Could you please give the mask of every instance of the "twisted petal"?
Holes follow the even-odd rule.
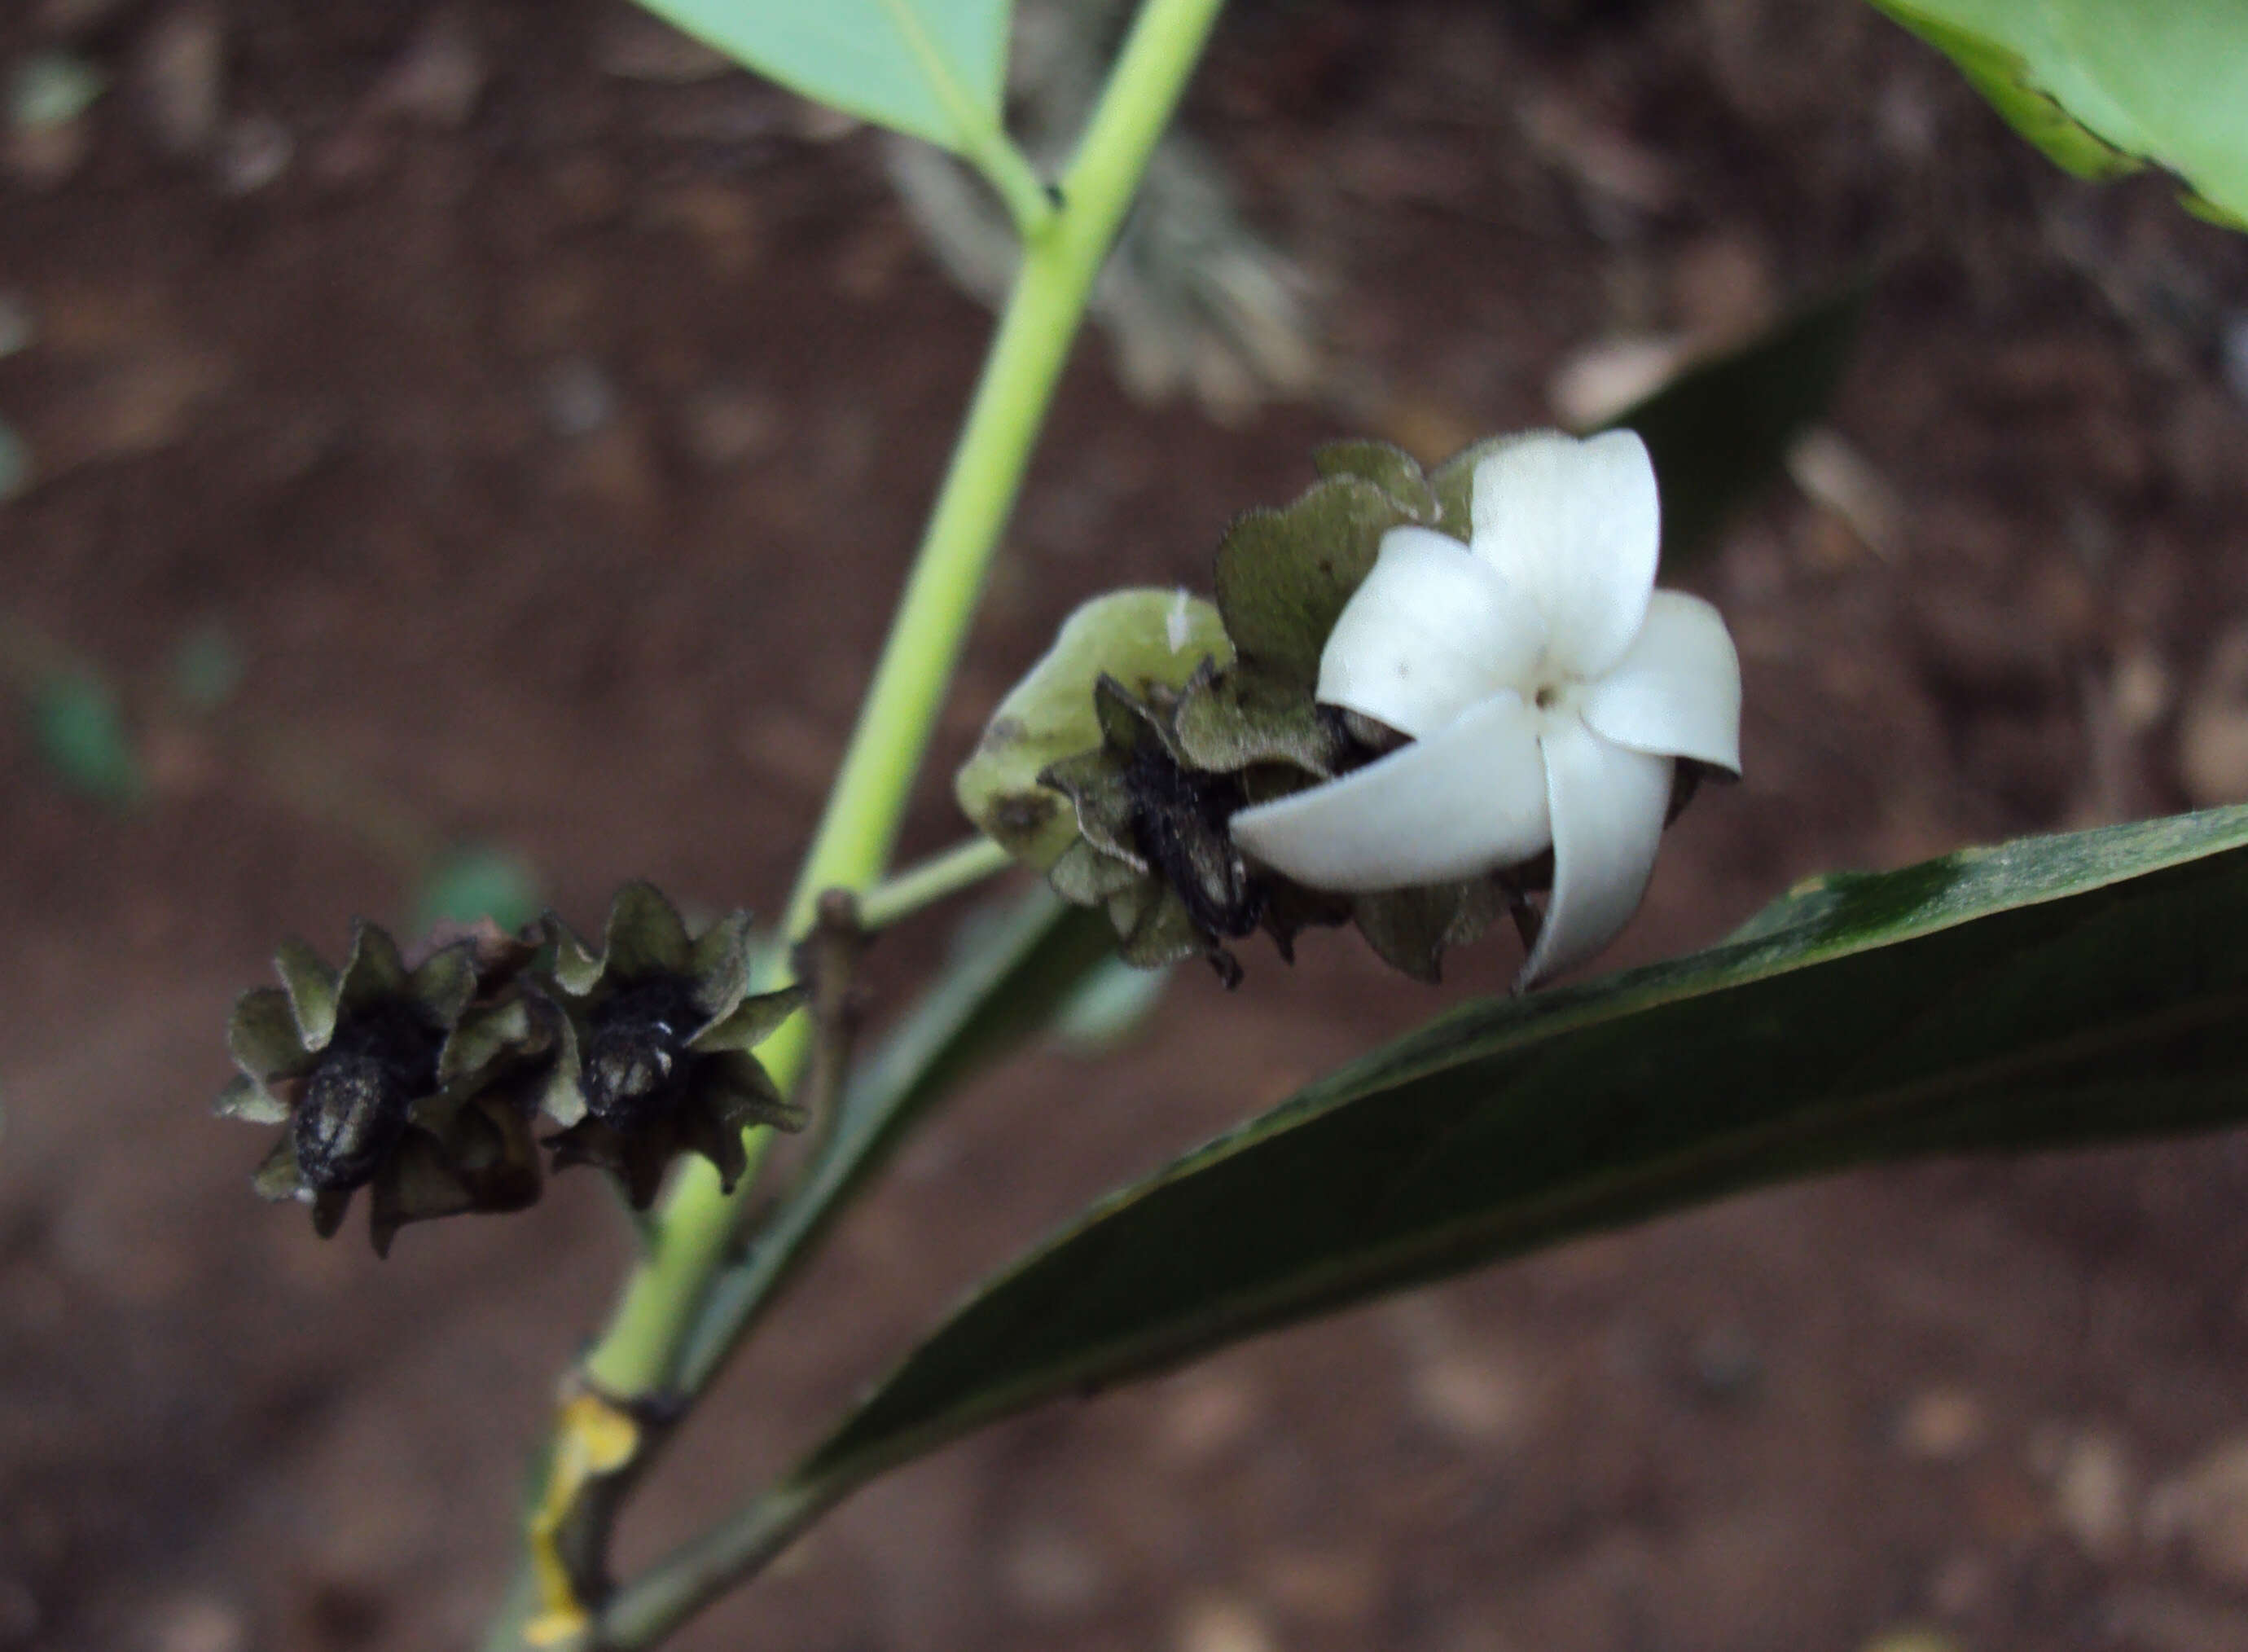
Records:
[[[1538,855],[1549,843],[1547,788],[1537,737],[1537,717],[1515,694],[1503,693],[1476,704],[1436,732],[1344,778],[1235,814],[1230,826],[1237,844],[1267,865],[1315,889],[1360,892],[1405,888],[1466,877]]]
[[[1537,432],[1508,443],[1481,462],[1475,470],[1471,511],[1473,551],[1537,604],[1547,622],[1549,659],[1563,674],[1587,682],[1603,676],[1621,660],[1641,627],[1653,586],[1660,540],[1659,504],[1651,459],[1637,434],[1615,429],[1583,442],[1556,432]]]
[[[1587,690],[1580,703],[1583,719],[1594,733],[1618,745],[1651,755],[1689,757],[1738,773],[1741,683],[1738,657],[1721,615],[1710,603],[1680,592],[1654,592],[1641,633],[1614,669]]]
[[[1526,683],[1546,642],[1545,626],[1534,603],[1461,542],[1422,526],[1390,529],[1382,540],[1376,563],[1340,614],[1321,655],[1317,699],[1361,713],[1415,737],[1429,734],[1477,702]]]
[[[1612,745],[1573,717],[1551,720],[1542,737],[1555,856],[1554,885],[1537,941],[1517,983],[1523,991],[1595,955],[1623,928],[1640,903],[1655,858],[1670,792],[1673,761]]]

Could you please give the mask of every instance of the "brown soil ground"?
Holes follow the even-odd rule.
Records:
[[[987,328],[916,243],[865,134],[832,136],[769,88],[620,78],[607,0],[226,0],[218,160],[209,155],[188,6],[22,0],[0,13],[0,63],[79,24],[73,47],[115,77],[73,156],[13,152],[0,191],[0,291],[37,320],[35,342],[0,361],[0,414],[37,457],[38,485],[0,509],[10,666],[61,648],[120,684],[154,780],[140,807],[112,811],[58,785],[20,716],[0,722],[0,1646],[178,1652],[463,1646],[492,1600],[519,1478],[558,1371],[601,1315],[627,1244],[592,1177],[565,1178],[529,1217],[409,1231],[387,1265],[248,1196],[257,1137],[209,1118],[228,1002],[291,929],[339,947],[350,915],[406,915],[400,854],[429,834],[511,847],[581,922],[630,874],[707,904],[774,904],[799,853]],[[1618,962],[1710,941],[1802,874],[2248,792],[2179,728],[2227,728],[2219,658],[2248,615],[2248,415],[2225,389],[2218,340],[2248,299],[2248,248],[2177,213],[2158,182],[2090,191],[2019,146],[1935,58],[1852,0],[1684,0],[1671,5],[1244,0],[1193,101],[1252,216],[1316,275],[1334,368],[1324,396],[1223,429],[1188,408],[1134,406],[1092,346],[1072,369],[942,736],[944,763],[1084,593],[1121,581],[1201,583],[1227,515],[1302,486],[1312,443],[1371,427],[1437,454],[1459,437],[1547,421],[1546,382],[1574,351],[1617,333],[1731,326],[1889,261],[1834,430],[1894,496],[1878,544],[1782,489],[1688,578],[1725,607],[1746,659],[1748,779],[1686,815]],[[1013,1647],[1190,1652],[1855,1652],[1917,1625],[1961,1648],[2213,1652],[2248,1646],[2248,1150],[2221,1138],[2064,1162],[1917,1168],[1745,1199],[1258,1342],[1175,1378],[1007,1425],[867,1492],[683,1644],[825,1652]],[[1102,1066],[1039,1052],[966,1095],[913,1148],[668,1465],[627,1546],[645,1556],[805,1439],[974,1276],[1093,1194],[1463,995],[1503,989],[1515,956],[1494,938],[1431,994],[1329,936],[1230,995],[1182,974],[1155,1032]],[[215,625],[243,652],[242,692],[215,720],[175,703],[173,651]],[[878,1017],[941,947],[936,922],[881,960]],[[936,847],[960,829],[932,778],[908,847]],[[260,134],[292,142],[280,173],[251,192]]]

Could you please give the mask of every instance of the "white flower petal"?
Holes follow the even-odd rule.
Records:
[[[1461,542],[1424,527],[1391,529],[1383,538],[1376,563],[1340,614],[1322,653],[1317,698],[1362,713],[1415,737],[1432,733],[1473,704],[1504,689],[1523,688],[1546,643],[1545,626],[1534,604]]]
[[[1690,757],[1738,773],[1742,690],[1738,656],[1719,611],[1700,598],[1672,591],[1655,592],[1640,634],[1614,670],[1586,689],[1579,704],[1585,722],[1595,733],[1617,744],[1651,755]]]
[[[1436,732],[1337,780],[1234,814],[1230,826],[1236,844],[1259,860],[1307,887],[1332,891],[1364,892],[1404,888],[1469,876],[1535,856],[1549,843],[1546,778],[1539,751],[1537,715],[1510,692],[1474,705]]]
[[[1624,927],[1640,903],[1655,858],[1671,787],[1674,762],[1608,744],[1573,718],[1548,719],[1541,741],[1546,761],[1555,855],[1554,885],[1538,939],[1517,983],[1524,991],[1595,955]]]
[[[1603,676],[1621,658],[1641,627],[1653,585],[1660,542],[1659,503],[1652,463],[1638,435],[1619,428],[1581,442],[1560,433],[1539,432],[1510,442],[1476,466],[1470,509],[1473,551],[1538,603],[1549,629],[1549,659],[1559,670],[1582,682]]]

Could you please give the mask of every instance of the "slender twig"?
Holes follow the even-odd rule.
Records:
[[[741,1580],[759,1572],[831,1506],[862,1482],[859,1477],[807,1484],[790,1481],[775,1487],[615,1595],[592,1624],[592,1645],[607,1652],[636,1652],[656,1644],[689,1617]]]
[[[833,1134],[847,1077],[860,1013],[855,991],[857,966],[870,937],[861,918],[859,901],[848,890],[834,889],[822,895],[813,931],[798,948],[798,973],[809,987],[813,1041],[806,1078],[806,1105],[812,1115],[813,1134],[803,1162],[816,1166]]]
[[[1008,869],[1014,862],[1005,849],[995,841],[981,835],[966,840],[874,886],[859,901],[859,921],[867,932],[882,929],[926,907]]]
[[[866,891],[886,867],[996,552],[1100,270],[1223,3],[1220,0],[1145,0],[1059,189],[1031,207],[1025,186],[1029,170],[1002,132],[970,159],[985,168],[1025,230],[1025,257],[783,926],[787,935],[806,935],[827,890]],[[652,1244],[627,1283],[609,1326],[582,1364],[586,1383],[625,1405],[669,1398],[714,1277],[731,1252],[745,1208],[699,1160],[684,1167],[656,1219]],[[776,1083],[789,1089],[812,1053],[811,1022],[795,1018],[759,1052]],[[848,1487],[778,1488],[771,1518],[775,1548]],[[761,1130],[747,1144],[754,1163],[771,1139]]]
[[[865,889],[886,865],[999,540],[1097,275],[1223,0],[1147,0],[1062,185],[1066,204],[1047,236],[1030,245],[786,918],[790,934],[805,932],[819,894],[831,888]],[[586,1372],[607,1391],[627,1395],[662,1389],[670,1381],[705,1285],[730,1248],[740,1208],[698,1162],[685,1169],[661,1214],[656,1247],[628,1282],[609,1329],[587,1356]],[[770,1041],[764,1058],[778,1080],[793,1080],[806,1052],[801,1018]]]

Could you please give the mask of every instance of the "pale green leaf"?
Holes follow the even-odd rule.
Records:
[[[2203,212],[2239,227],[2248,221],[2248,6],[2238,0],[1871,0],[1875,5],[1945,52],[2009,121],[2060,164],[2081,175],[2101,177],[2149,163],[2162,167],[2183,180]]]
[[[648,8],[729,57],[813,100],[955,151],[968,153],[1000,129],[1011,0],[641,0]]]

